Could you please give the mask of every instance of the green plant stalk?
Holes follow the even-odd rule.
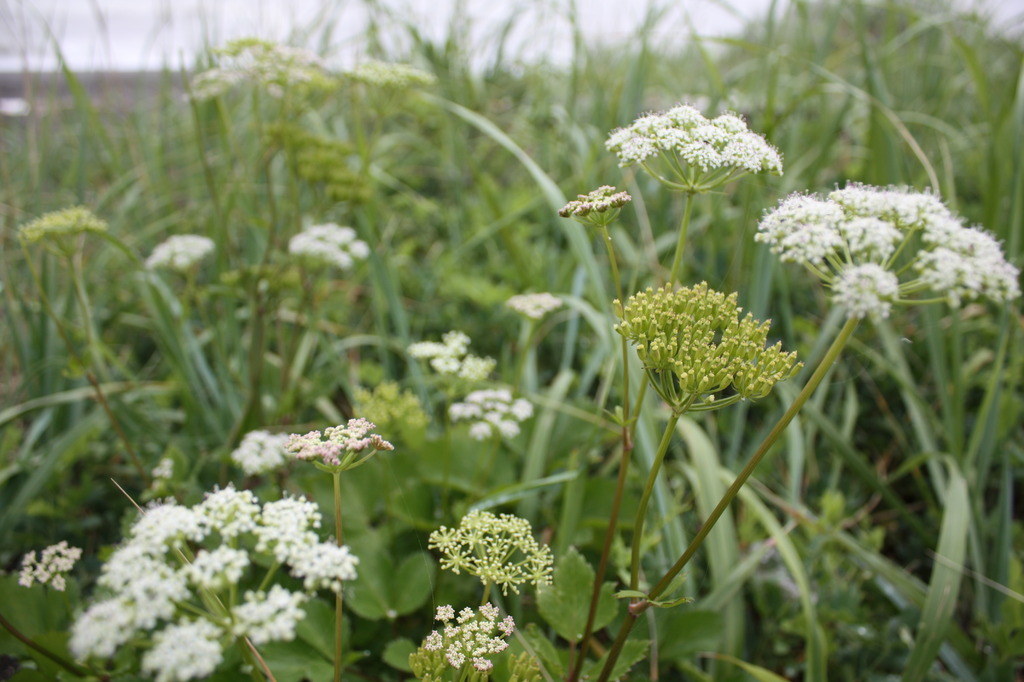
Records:
[[[634,524],[631,551],[631,564],[630,589],[635,590],[639,589],[640,556],[643,532],[647,510],[657,477],[659,473],[681,413],[674,410],[667,423],[652,464],[637,510]]]
[[[744,468],[738,475],[681,556],[647,595],[647,600],[633,602],[613,644],[599,678],[599,682],[607,682],[632,628],[641,614],[649,608],[651,603],[664,592],[692,558],[719,519],[737,495],[740,489],[783,433],[786,428],[817,388],[840,355],[859,323],[858,318],[849,318],[839,332],[812,375],[793,402],[771,430]]]
[[[336,594],[335,612],[334,665],[334,682],[340,682],[342,669],[342,623],[343,601],[342,591],[340,589]],[[333,484],[334,512],[336,543],[340,548],[342,544],[342,525],[340,471],[332,471]]]
[[[685,249],[685,245],[691,218],[693,202],[693,194],[689,192],[685,194],[685,200],[684,212],[681,222],[674,256],[668,280],[668,284],[673,284],[678,283],[682,275],[680,270],[682,263],[682,255]]]
[[[14,637],[20,641],[27,647],[46,657],[78,677],[85,677],[92,674],[90,671],[67,660],[32,640],[21,632],[0,613],[0,624]]]
[[[86,370],[84,373],[94,392],[97,400],[129,455],[145,486],[149,487],[151,481],[150,477],[107,400],[99,382],[92,371]],[[69,338],[67,330],[53,308],[43,286],[37,270],[24,244],[22,244],[23,253],[34,283],[40,294],[40,299],[48,315],[54,322],[59,334],[72,358],[81,366],[85,367],[81,357]]]
[[[582,668],[591,639],[602,586],[616,533],[618,520],[633,447],[631,431],[631,424],[635,418],[631,413],[629,375],[628,341],[622,336],[621,348],[623,371],[623,397],[622,452],[610,516],[594,581],[585,629],[574,662],[570,653],[568,681],[575,682]],[[624,297],[612,241],[606,225],[601,225],[601,236],[608,253],[617,298],[621,303]],[[641,399],[636,405],[643,404]]]

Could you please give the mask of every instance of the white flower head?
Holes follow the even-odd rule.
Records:
[[[419,342],[411,344],[407,350],[409,356],[418,359],[427,360],[431,368],[440,375],[459,378],[471,382],[485,381],[496,366],[496,362],[493,358],[476,356],[468,353],[470,338],[461,331],[448,331],[442,337],[442,342]]]
[[[314,267],[336,267],[342,270],[350,269],[357,261],[365,260],[370,252],[368,245],[363,241],[356,238],[356,233],[353,228],[340,226],[333,223],[310,226],[289,240],[289,252],[307,266]]]
[[[285,448],[289,439],[288,434],[275,434],[262,430],[248,432],[243,438],[239,445],[231,454],[231,459],[249,476],[261,475],[272,471],[282,466],[287,460]]]
[[[606,142],[607,149],[617,155],[622,167],[639,164],[667,186],[685,191],[696,192],[707,191],[748,173],[782,174],[782,155],[761,136],[749,130],[744,120],[736,114],[727,113],[709,120],[692,106],[681,104],[666,112],[643,115],[629,126],[612,131]]]
[[[221,663],[224,648],[245,636],[257,644],[294,638],[296,622],[305,616],[301,607],[314,591],[324,588],[340,591],[343,582],[355,578],[358,559],[344,546],[321,541],[317,533],[321,516],[315,503],[291,496],[264,505],[250,492],[227,488],[211,491],[200,504],[186,508],[170,501],[147,508],[103,567],[97,584],[105,597],[91,606],[73,623],[69,645],[77,659],[112,659],[119,648],[133,641],[149,643],[142,660],[142,669],[158,680],[185,680],[209,676]],[[228,595],[237,584],[255,579],[251,571],[280,566],[303,584],[297,591],[273,584],[267,591],[248,592],[240,604]],[[221,607],[211,612],[211,595],[215,596]],[[184,612],[196,620],[179,620]],[[186,540],[192,545],[188,554],[183,545]]]
[[[183,272],[190,270],[212,253],[215,247],[213,240],[199,235],[173,235],[157,246],[145,262],[147,269],[168,269]]]
[[[345,75],[353,81],[378,87],[398,90],[433,85],[437,79],[433,74],[406,64],[389,63],[376,60],[367,60],[359,64]]]
[[[453,403],[448,410],[451,421],[474,420],[470,428],[470,436],[477,440],[486,440],[496,433],[507,438],[515,437],[520,431],[519,424],[533,415],[533,405],[523,398],[513,399],[511,391],[507,389],[487,389],[470,392],[462,402]]]
[[[204,100],[219,96],[238,85],[244,84],[264,89],[271,96],[281,98],[286,90],[298,87],[329,87],[331,82],[322,59],[314,53],[306,49],[277,44],[253,38],[244,38],[231,41],[224,47],[214,51],[218,65],[194,77],[190,85],[193,99]]]
[[[514,633],[515,625],[511,616],[497,621],[500,611],[489,603],[484,603],[475,614],[469,607],[460,610],[457,618],[451,606],[439,607],[436,619],[445,624],[442,632],[434,631],[424,639],[422,648],[427,651],[443,651],[444,658],[451,667],[460,670],[467,665],[479,672],[486,673],[494,667],[490,658],[508,649],[507,639]]]
[[[207,620],[183,621],[176,624],[167,626],[154,637],[154,646],[142,657],[142,670],[153,675],[156,682],[183,682],[187,680],[204,678],[213,673],[223,658],[223,650],[219,640],[224,635],[219,627]]]
[[[850,317],[880,319],[889,316],[893,303],[912,303],[917,295],[927,291],[957,307],[964,300],[986,298],[1000,303],[1020,296],[1019,270],[1006,261],[998,241],[981,229],[967,226],[934,195],[903,188],[882,188],[852,183],[845,188],[831,192],[826,199],[802,195],[791,195],[761,220],[755,240],[765,242],[781,260],[801,263],[832,288],[834,301],[842,306]]]
[[[285,446],[286,451],[302,461],[317,461],[321,466],[344,470],[350,469],[360,465],[379,452],[394,450],[394,446],[377,434],[371,432],[376,426],[364,418],[349,419],[347,424],[328,428],[323,431],[312,431],[305,434],[291,434]]]
[[[66,587],[66,577],[82,554],[82,549],[68,546],[68,542],[63,540],[58,543],[50,546],[42,550],[38,559],[34,550],[23,556],[22,567],[19,577],[19,584],[25,587],[29,587],[34,583],[49,585],[57,591],[64,591]]]
[[[506,300],[506,305],[514,311],[532,320],[539,320],[549,313],[563,306],[563,301],[558,297],[546,292],[516,295]]]

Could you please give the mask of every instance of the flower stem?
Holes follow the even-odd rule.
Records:
[[[343,601],[342,591],[340,588],[336,594],[335,613],[335,633],[334,678],[334,682],[340,682],[342,667],[342,623]],[[336,544],[340,547],[343,541],[341,502],[340,471],[332,472],[333,482],[334,509]]]
[[[67,660],[32,640],[21,632],[0,613],[0,624],[14,637],[20,641],[27,647],[46,657],[78,677],[85,677],[91,675],[90,671]]]
[[[668,284],[678,283],[682,275],[681,267],[682,263],[682,255],[684,250],[691,218],[692,208],[694,202],[692,193],[686,193],[685,198],[684,213],[681,221],[677,243],[668,281]]]
[[[631,425],[634,417],[631,413],[628,346],[628,341],[621,336],[621,352],[623,371],[622,449],[616,486],[612,502],[611,512],[594,581],[585,629],[574,662],[570,652],[570,662],[567,680],[574,682],[578,677],[589,646],[603,583],[616,531],[633,446],[631,432]],[[624,297],[612,241],[606,225],[601,225],[601,236],[608,253],[617,299],[624,305]],[[637,402],[638,407],[642,400]]]
[[[630,589],[635,590],[639,589],[640,554],[646,513],[656,480],[676,427],[680,414],[674,411],[668,421],[649,473],[637,510],[634,525],[631,552],[631,566]]]
[[[785,430],[788,425],[814,392],[837,360],[858,325],[858,318],[850,318],[841,329],[812,375],[793,402],[778,421],[728,489],[684,552],[648,594],[648,600],[654,600],[664,592],[692,558],[716,523],[731,503],[747,480]],[[649,607],[650,601],[634,603],[629,609],[628,613],[610,650],[608,657],[599,677],[599,682],[607,682],[631,630],[641,613]]]

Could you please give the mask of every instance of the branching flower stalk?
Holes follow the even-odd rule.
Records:
[[[845,311],[848,318],[810,378],[735,479],[685,551],[643,599],[633,602],[614,642],[599,680],[606,682],[636,620],[662,595],[694,556],[714,526],[752,474],[836,362],[863,318],[879,320],[889,317],[894,304],[910,305],[946,301],[956,308],[963,300],[985,298],[1000,304],[1020,297],[1019,270],[1006,260],[997,241],[981,229],[967,226],[935,196],[902,188],[882,188],[852,184],[829,194],[827,200],[801,195],[790,196],[760,222],[757,240],[765,242],[782,260],[798,262],[832,289],[833,301]],[[665,344],[650,343],[637,348],[657,362],[663,362]],[[632,333],[650,326],[651,320],[640,317],[629,328]]]
[[[586,624],[575,661],[570,656],[568,680],[575,680],[581,668],[589,646],[600,597],[600,592],[606,573],[616,532],[633,447],[632,432],[635,416],[631,413],[628,343],[624,336],[621,340],[621,358],[623,370],[623,398],[621,420],[621,455],[609,522],[607,526],[590,601]],[[587,194],[581,194],[558,212],[561,217],[570,217],[585,225],[598,229],[607,251],[617,298],[623,299],[623,291],[615,253],[608,226],[618,215],[622,207],[633,199],[627,192],[617,192],[613,186],[602,186]],[[644,384],[638,404],[642,404]]]
[[[371,431],[375,428],[374,424],[364,419],[350,419],[345,426],[329,427],[324,432],[312,431],[304,435],[293,434],[286,445],[286,451],[305,461],[312,461],[319,470],[331,474],[333,485],[335,536],[336,546],[342,547],[341,473],[358,467],[382,451],[393,451],[393,445]],[[334,682],[340,682],[342,669],[342,626],[343,598],[342,589],[337,589],[336,594],[334,653]]]
[[[122,427],[102,388],[97,373],[106,374],[102,353],[94,336],[93,323],[80,265],[76,259],[81,250],[81,236],[88,234],[96,234],[104,237],[127,254],[132,254],[119,240],[107,234],[108,224],[83,207],[73,207],[46,214],[20,227],[18,234],[25,260],[45,311],[53,322],[73,362],[82,372],[94,391],[97,400],[126,450],[132,463],[145,487],[150,485],[151,479],[138,454]],[[88,357],[83,357],[71,339],[70,332],[54,309],[27,246],[38,243],[47,250],[68,262],[76,298],[82,310]]]

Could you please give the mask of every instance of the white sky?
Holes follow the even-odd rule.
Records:
[[[515,56],[546,57],[559,62],[570,55],[567,12],[573,1],[587,35],[607,39],[625,39],[635,34],[652,6],[672,8],[658,21],[656,33],[664,39],[688,33],[687,22],[692,21],[702,35],[718,35],[738,29],[744,17],[756,17],[767,9],[772,0],[457,0],[377,0],[374,4],[358,0],[0,0],[0,71],[49,70],[57,67],[52,35],[73,70],[130,70],[187,65],[204,44],[218,45],[232,38],[252,35],[275,40],[287,40],[294,30],[325,25],[325,17],[335,20],[331,49],[339,61],[351,61],[358,55],[367,19],[366,4],[373,4],[395,13],[384,25],[411,20],[426,34],[437,38],[446,35],[458,11],[459,23],[473,27],[471,41],[485,56],[495,43],[494,33],[514,15],[520,19],[511,43]],[[1024,0],[980,0],[989,11],[1019,27],[1024,19]],[[789,0],[778,0],[778,5],[785,7]]]

